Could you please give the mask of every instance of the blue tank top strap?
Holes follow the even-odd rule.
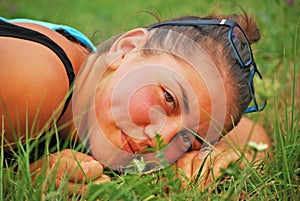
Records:
[[[86,36],[81,32],[71,27],[63,25],[54,24],[52,23],[35,20],[23,18],[12,19],[8,19],[1,17],[0,16],[0,20],[7,22],[16,22],[33,23],[38,24],[42,26],[46,27],[55,31],[58,30],[62,30],[75,38],[93,51],[96,51],[97,49],[94,45],[88,38],[87,36]]]

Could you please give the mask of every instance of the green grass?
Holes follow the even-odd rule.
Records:
[[[296,0],[293,5],[289,5],[283,0],[254,0],[245,2],[234,1],[244,8],[249,14],[254,16],[260,28],[262,37],[260,42],[254,45],[254,54],[259,68],[264,76],[266,90],[261,92],[268,97],[268,104],[263,113],[247,115],[249,117],[258,121],[263,124],[273,140],[273,155],[270,161],[261,163],[259,167],[255,169],[249,164],[245,169],[241,170],[234,164],[224,171],[224,175],[217,181],[202,191],[195,185],[191,184],[184,189],[179,188],[180,184],[179,180],[174,179],[174,173],[170,168],[148,175],[126,175],[118,176],[108,171],[114,178],[112,182],[100,185],[91,185],[90,194],[83,197],[75,195],[69,197],[62,188],[56,189],[53,182],[45,190],[44,181],[51,178],[40,178],[33,186],[29,170],[29,152],[37,143],[18,144],[19,149],[14,154],[16,168],[14,172],[6,168],[3,158],[3,149],[1,149],[0,166],[0,200],[79,200],[93,200],[97,198],[104,200],[231,200],[300,200],[300,113],[299,109],[300,103],[299,59],[300,29],[300,2]],[[16,0],[12,1],[0,1],[0,12],[3,17],[10,18],[23,17],[53,22],[72,26],[82,31],[97,44],[114,35],[155,21],[155,17],[146,13],[145,10],[153,12],[164,19],[181,15],[191,14],[204,16],[214,11],[221,11],[226,14],[234,12],[242,12],[238,6],[224,1],[176,0],[161,1],[157,0],[148,1],[129,0],[119,1],[115,0],[105,1],[56,0],[49,1],[42,0]],[[45,145],[45,154],[54,151]],[[45,137],[45,144],[50,145],[49,138]],[[47,135],[55,135],[55,129]]]

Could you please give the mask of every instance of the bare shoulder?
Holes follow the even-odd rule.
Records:
[[[31,23],[15,23],[16,25],[31,29],[43,34],[48,37],[56,43],[64,50],[71,62],[73,66],[75,72],[76,74],[82,64],[85,60],[89,53],[87,49],[78,44],[71,41],[64,36],[59,33],[48,28],[37,24]]]
[[[0,37],[0,44],[2,51],[0,55],[0,113],[5,119],[4,126],[6,131],[5,136],[9,141],[13,141],[11,126],[16,130],[18,127],[18,133],[24,133],[27,124],[31,126],[35,119],[40,128],[33,129],[38,131],[49,119],[63,100],[68,92],[69,84],[65,69],[59,58],[48,48],[40,44],[34,42],[21,39],[6,37]]]
[[[54,116],[57,118],[61,111],[67,94],[69,89],[69,81],[65,67],[59,57],[49,48],[39,43],[27,40],[10,37],[0,37],[0,47],[3,50],[0,55],[0,115],[4,117],[4,122],[5,136],[9,142],[15,141],[12,134],[15,129],[21,138],[25,132],[27,125],[35,124],[35,128],[28,128],[38,133],[47,123]],[[76,74],[89,53],[85,48],[69,40],[60,34],[48,28],[32,23],[15,23],[17,25],[37,31],[45,35],[52,40],[62,48],[70,60]]]

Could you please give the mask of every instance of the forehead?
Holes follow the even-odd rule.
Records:
[[[136,69],[149,66],[151,69],[151,71],[156,71],[157,77],[163,81],[170,79],[175,79],[177,83],[183,84],[183,82],[190,84],[199,94],[206,85],[203,79],[205,75],[202,75],[202,71],[199,71],[184,60],[178,57],[168,53],[162,53],[162,52],[149,55],[142,54],[135,52],[127,57],[122,63],[119,68],[120,68],[121,73],[127,73]],[[204,69],[210,68],[207,63],[203,60],[199,65]],[[167,76],[167,79],[162,79],[163,77],[158,75]]]
[[[205,108],[205,112],[209,112],[210,104],[211,101],[209,91],[207,85],[203,79],[203,75],[194,68],[184,60],[173,55],[166,53],[158,53],[147,55],[142,55],[142,57],[139,53],[135,53],[128,56],[120,66],[119,69],[121,73],[124,77],[131,77],[130,79],[139,85],[141,83],[151,83],[150,79],[153,80],[153,84],[161,85],[169,89],[176,94],[179,98],[183,98],[186,102],[188,101],[190,109],[199,108]],[[209,68],[204,61],[202,68]],[[146,79],[149,81],[141,80],[139,79]],[[140,72],[138,73],[131,73],[133,72]],[[214,82],[213,79],[210,83]],[[131,74],[131,76],[127,75]]]

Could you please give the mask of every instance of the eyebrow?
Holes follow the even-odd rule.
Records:
[[[186,113],[189,114],[190,109],[189,108],[189,104],[187,96],[187,92],[186,91],[180,83],[175,79],[176,82],[179,86],[181,90],[183,102]]]

